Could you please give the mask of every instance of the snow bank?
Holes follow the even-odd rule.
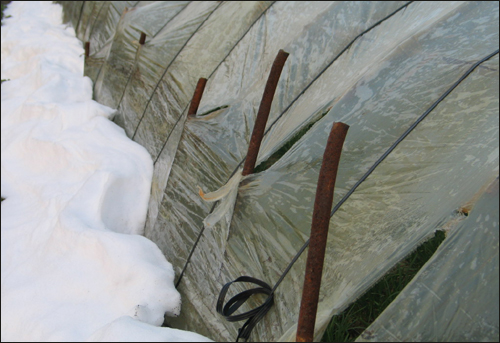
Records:
[[[180,296],[173,285],[174,271],[155,244],[141,236],[148,204],[153,166],[151,158],[144,148],[127,138],[123,130],[109,120],[114,111],[92,100],[92,84],[89,78],[83,76],[83,50],[81,42],[76,39],[73,28],[62,25],[62,8],[49,2],[13,2],[4,14],[12,16],[5,20],[1,32],[1,79],[10,79],[1,86],[1,194],[5,199],[1,206],[1,341],[207,341],[205,337],[190,332],[158,327],[163,322],[164,314],[177,315],[180,309]]]

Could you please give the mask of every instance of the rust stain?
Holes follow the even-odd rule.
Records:
[[[86,42],[85,45],[85,57],[89,57],[90,51],[90,42]]]
[[[200,78],[198,81],[188,112],[188,118],[196,115],[199,105],[201,101],[204,90],[206,85],[207,79],[205,78]]]
[[[145,43],[146,38],[146,34],[143,32],[141,32],[141,34],[139,42],[140,45],[144,45]]]

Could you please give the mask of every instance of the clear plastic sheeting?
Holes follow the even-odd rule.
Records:
[[[155,2],[149,5],[137,8],[133,8],[125,10],[117,26],[111,45],[108,57],[103,65],[95,82],[94,92],[97,101],[116,109],[123,96],[124,91],[128,83],[141,51],[142,46],[140,43],[141,34],[145,34],[145,39],[149,40],[156,35],[161,28],[169,23],[188,3],[187,1],[162,1],[160,2]]]
[[[141,47],[133,73],[123,94],[123,98],[118,106],[119,114],[115,121],[124,127],[129,137],[133,137],[146,109],[150,105],[151,97],[156,92],[163,74],[186,44],[217,6],[217,2],[191,2],[169,22],[153,37],[147,39],[147,43]],[[171,106],[167,108],[155,111],[159,115],[166,115],[172,111]],[[158,129],[166,125],[162,120],[158,120]],[[152,106],[158,107],[153,100]],[[169,130],[164,130],[167,135]]]
[[[229,225],[230,224],[235,203],[238,192],[238,187],[243,177],[241,169],[233,175],[226,185],[225,185],[218,190],[207,194],[204,194],[201,188],[199,188],[199,193],[203,200],[210,202],[221,200],[216,209],[208,216],[203,220],[203,225],[208,228],[212,227],[218,223],[224,216]]]
[[[385,144],[376,144],[387,138],[391,142],[407,128],[408,124],[422,113],[424,108],[437,99],[458,76],[470,66],[470,61],[474,61],[494,50],[498,40],[498,26],[489,23],[477,24],[477,16],[484,16],[486,6],[472,3],[448,2],[444,3],[438,2],[427,3],[417,2],[410,5],[359,38],[317,79],[281,118],[266,136],[263,142],[261,158],[263,160],[280,147],[280,142],[287,141],[293,134],[333,106],[339,121],[349,120],[349,116],[357,116],[356,126],[364,125],[372,128],[364,132],[367,141],[375,143],[360,149],[385,149]],[[380,116],[392,116],[393,122],[388,127],[384,121],[381,127],[374,127]],[[495,5],[491,3],[490,10],[494,12],[486,20],[496,20]],[[492,37],[491,44],[480,41]],[[406,91],[407,96],[400,96],[402,91]],[[371,113],[380,113],[380,115],[366,115]]]
[[[221,286],[245,274],[273,285],[309,236],[318,171],[332,123],[338,120],[350,125],[339,167],[334,198],[335,205],[405,131],[477,62],[498,49],[498,2],[222,2],[190,2],[135,53],[117,50],[112,53],[126,55],[126,69],[109,68],[104,72],[129,80],[125,88],[103,78],[98,94],[122,92],[116,121],[151,153],[155,161],[151,199],[145,231],[174,266],[177,276],[186,268],[178,288],[184,298],[181,316],[167,323],[173,327],[192,330],[221,341],[235,339],[241,323],[228,323],[214,311]],[[481,187],[498,175],[498,54],[475,69],[417,126],[371,174],[332,217],[316,326],[318,340],[332,316],[339,313],[417,246],[451,220],[457,220],[456,210],[471,200]],[[278,85],[258,162],[264,161],[303,129],[314,124],[292,148],[267,170],[226,185],[227,194],[216,207],[200,198],[197,185],[207,192],[216,191],[228,182],[245,156],[270,66],[280,48],[290,53]],[[250,339],[257,341],[294,340],[305,265],[305,253],[277,289],[274,307],[255,328]],[[199,77],[209,79],[196,117],[186,117],[186,110]],[[137,36],[119,38],[131,47]],[[245,289],[236,284],[231,292]],[[446,339],[436,334],[435,340]]]
[[[483,184],[498,174],[498,57],[474,72],[412,132],[357,190],[332,218],[317,319],[318,340],[333,314],[339,313],[437,229],[456,215],[456,211],[469,201]],[[249,179],[240,188],[228,241],[215,248],[209,245],[220,241],[218,229],[206,230],[204,239],[196,250],[183,281],[193,280],[188,287],[193,287],[218,271],[221,285],[240,275],[250,274],[271,284],[276,282],[291,258],[308,237],[317,177],[323,150],[332,123],[336,119],[333,108],[329,115],[320,121],[279,161],[271,168]],[[305,265],[305,255],[295,265],[277,292],[275,310],[269,313],[264,323],[279,322],[290,330],[281,336],[271,336],[269,340],[294,340],[295,336],[298,309]],[[343,188],[360,178],[355,172],[362,161],[356,148],[356,144],[363,144],[363,130],[353,121],[346,121],[351,127],[345,142],[340,165],[334,202],[338,202],[344,193]],[[215,251],[219,260],[206,266],[204,272],[196,268],[203,260],[214,258]],[[270,328],[263,324],[256,327],[253,335],[269,335]],[[216,292],[218,285],[210,290],[203,290],[202,300],[211,292]],[[385,121],[392,122],[392,117],[385,117]]]
[[[441,337],[443,341],[483,341],[499,342],[499,227],[499,184],[497,179],[484,194],[474,207],[468,218],[451,230],[446,239],[435,254],[412,281],[370,327],[369,326],[357,341],[386,341],[433,341],[437,337]]]
[[[119,21],[123,14],[140,2],[136,1],[84,1],[74,5],[73,2],[61,2],[64,7],[79,6],[80,12],[78,16],[74,15],[70,17],[74,27],[78,27],[77,37],[85,42],[90,42],[90,57],[86,59],[85,74],[95,81],[103,64],[107,58],[111,47],[111,43],[115,33]],[[84,32],[84,37],[81,36]]]

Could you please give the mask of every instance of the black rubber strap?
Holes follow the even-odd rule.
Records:
[[[232,281],[225,284],[220,292],[216,307],[216,311],[223,316],[228,321],[233,322],[248,319],[238,331],[236,342],[241,338],[247,341],[254,327],[266,314],[270,309],[274,303],[274,293],[270,285],[265,282],[255,278],[247,276],[242,276]],[[239,314],[231,315],[237,310],[254,294],[264,294],[269,295],[263,304],[249,311]],[[231,285],[237,282],[244,282],[256,284],[260,287],[250,289],[242,292],[234,296],[223,305],[227,293]]]

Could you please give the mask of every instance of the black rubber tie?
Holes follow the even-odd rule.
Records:
[[[247,341],[254,327],[267,313],[271,308],[274,303],[274,292],[270,285],[263,281],[249,276],[241,276],[234,280],[225,284],[220,292],[216,307],[216,311],[223,316],[227,321],[232,322],[248,319],[238,331],[236,342],[241,338]],[[264,294],[269,295],[263,304],[247,312],[235,315],[231,315],[242,306],[251,296],[257,294]],[[256,284],[260,287],[250,289],[237,294],[229,300],[223,305],[227,293],[231,285],[237,282],[244,282]]]

